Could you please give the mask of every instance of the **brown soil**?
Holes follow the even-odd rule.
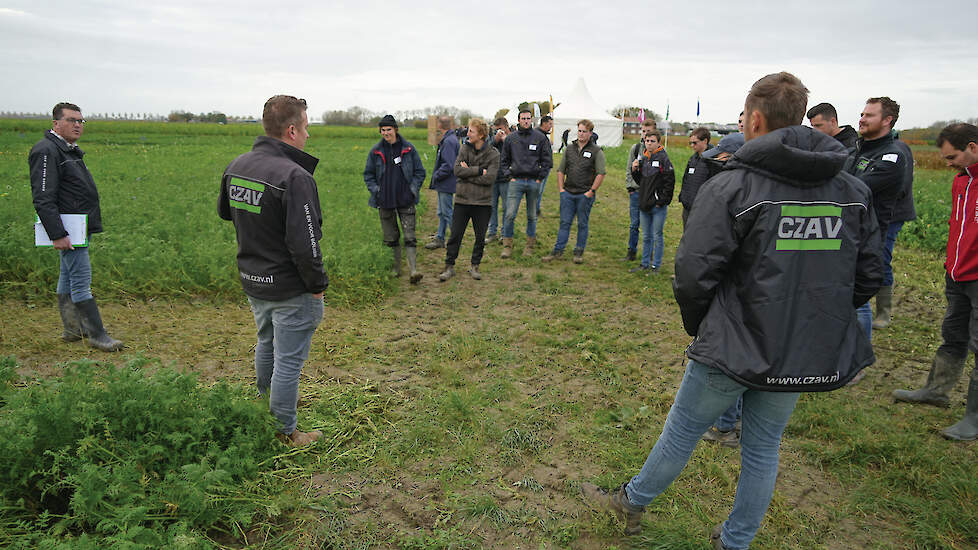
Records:
[[[537,259],[548,252],[556,230],[555,201],[546,202],[536,259],[521,259],[522,240],[518,238],[515,260],[499,260],[500,246],[487,245],[482,281],[474,281],[466,273],[472,240],[470,231],[463,245],[454,280],[438,283],[444,251],[418,251],[425,278],[416,287],[403,280],[400,293],[376,306],[358,310],[328,307],[303,374],[309,377],[376,382],[382,391],[409,396],[451,372],[467,383],[477,385],[490,381],[502,369],[522,368],[528,375],[514,380],[514,393],[520,396],[546,395],[555,390],[565,402],[581,404],[586,414],[641,399],[652,409],[650,422],[657,434],[682,376],[682,351],[690,340],[683,331],[665,272],[638,293],[620,290],[617,279],[628,275],[615,247],[586,253],[587,263],[578,267],[567,260],[544,265]],[[50,303],[5,301],[0,322],[0,355],[16,355],[23,375],[30,377],[56,376],[62,363],[82,359],[120,363],[137,353],[198,372],[203,381],[229,379],[246,382],[252,379],[253,319],[244,299],[225,305],[159,301],[103,305],[102,314],[110,331],[128,345],[121,354],[106,354],[89,349],[82,343],[65,344],[58,340],[60,323],[52,294]],[[578,438],[558,421],[547,436],[546,448],[536,456],[523,457],[512,466],[488,456],[480,465],[486,473],[474,487],[453,492],[453,498],[491,496],[508,518],[521,518],[503,524],[485,516],[454,518],[454,526],[488,548],[556,547],[544,534],[546,522],[588,522],[592,516],[576,496],[577,483],[603,475],[600,459],[579,446]],[[439,465],[419,463],[391,478],[383,473],[317,474],[309,484],[319,495],[337,495],[350,506],[350,522],[377,525],[384,535],[432,532],[449,508],[442,483],[433,476]],[[877,339],[879,362],[853,393],[879,400],[893,389],[918,383],[925,375],[933,348],[916,348],[901,342],[901,322],[938,328],[943,306],[940,295],[920,296],[896,286],[898,323]],[[823,528],[844,504],[848,488],[807,464],[786,439],[775,503],[801,512]],[[464,357],[445,365],[432,365],[428,358],[452,337],[468,334],[500,337],[515,364],[498,366],[482,356]],[[890,518],[844,519],[824,544],[829,549],[869,547]],[[599,342],[594,352],[578,344],[581,334],[567,334],[567,345],[555,345],[531,323],[579,317]],[[623,198],[609,192],[592,214],[592,232],[624,233],[628,211]],[[569,546],[587,549],[625,543],[623,538],[608,539],[583,531]],[[677,240],[679,209],[673,208],[667,231],[667,267]],[[539,277],[576,293],[549,294]],[[540,486],[534,489],[516,486],[528,478]],[[430,212],[421,227],[432,227],[434,214]],[[650,449],[654,439],[640,442]],[[736,453],[728,458],[736,469]],[[722,498],[732,502],[732,491]]]

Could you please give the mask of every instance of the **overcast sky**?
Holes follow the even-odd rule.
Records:
[[[545,2],[497,0],[482,2],[292,2],[276,6],[272,2],[167,0],[162,2],[5,0],[0,5],[0,111],[44,112],[63,99],[79,104],[85,113],[122,112],[166,114],[173,110],[258,116],[266,98],[283,92],[308,99],[310,118],[319,118],[324,111],[359,105],[375,111],[397,111],[441,104],[466,108],[485,116],[526,99],[562,98],[582,76],[595,100],[610,109],[619,104],[643,105],[664,116],[668,102],[672,121],[696,120],[696,97],[701,99],[701,121],[735,122],[750,84],[765,74],[787,69],[811,89],[810,106],[826,100],[838,107],[841,123],[855,124],[866,98],[886,94],[902,104],[898,128],[928,125],[936,120],[978,118],[978,33],[973,32],[976,11],[971,2],[936,0],[765,2]]]

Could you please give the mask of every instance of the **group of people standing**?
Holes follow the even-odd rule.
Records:
[[[835,111],[822,104],[807,112],[813,127],[801,126],[809,92],[797,77],[783,71],[757,80],[746,97],[740,136],[724,136],[719,145],[709,150],[710,133],[696,128],[689,138],[694,152],[682,182],[684,234],[676,251],[674,290],[685,330],[692,336],[685,373],[661,434],[638,475],[610,491],[585,482],[581,489],[586,503],[624,517],[627,535],[640,532],[643,510],[679,476],[701,436],[731,411],[741,411],[741,471],[732,513],[709,536],[715,550],[748,549],[771,501],[777,474],[781,437],[801,392],[832,391],[854,381],[875,359],[864,314],[873,295],[878,295],[877,317],[889,323],[891,303],[879,288],[893,285],[888,265],[900,226],[912,212],[912,155],[892,133],[900,107],[889,98],[869,98],[860,118],[857,141],[848,127],[839,128]],[[258,328],[254,359],[257,387],[279,424],[278,438],[291,447],[311,444],[323,434],[296,430],[297,383],[315,330],[323,316],[323,294],[328,285],[320,248],[322,216],[314,171],[318,160],[303,150],[309,135],[305,100],[279,94],[265,102],[262,119],[265,135],[257,138],[252,149],[229,164],[221,179],[217,214],[235,225],[239,277]],[[470,221],[477,234],[469,272],[477,280],[487,233],[497,227],[498,199],[506,197],[502,234],[505,258],[512,254],[513,224],[521,200],[526,197],[528,250],[532,253],[539,194],[552,166],[549,138],[531,126],[532,114],[520,112],[518,130],[509,133],[505,121],[471,120],[453,158],[446,149],[458,141],[443,140],[435,167],[439,182],[454,177],[453,201],[439,201],[439,240],[450,228],[443,281],[452,276],[462,237]],[[67,341],[86,338],[97,348],[113,352],[123,345],[106,334],[90,291],[91,270],[86,253],[73,246],[58,216],[69,213],[89,215],[88,234],[101,231],[98,192],[76,144],[85,122],[77,105],[62,102],[53,109],[53,127],[29,154],[32,192],[40,221],[62,256],[58,300]],[[978,230],[978,193],[970,192],[978,171],[978,126],[954,123],[943,130],[936,141],[948,165],[961,171],[953,182],[946,270],[947,311],[942,329],[943,339],[923,389],[894,391],[896,400],[948,407],[948,393],[960,377],[969,351],[978,351]],[[364,173],[370,204],[378,209],[385,243],[393,249],[394,274],[401,275],[401,234],[413,284],[422,279],[416,263],[415,210],[425,172],[416,148],[399,135],[396,119],[388,115],[379,122],[382,139],[369,152]],[[674,188],[674,172],[654,127],[648,127],[629,159],[630,206],[645,234],[640,270],[655,271],[662,262],[661,226]],[[574,216],[579,221],[575,260],[582,256],[587,237],[587,217],[605,173],[604,154],[592,139],[593,124],[582,119],[558,169],[562,220],[550,261],[562,256]],[[978,365],[971,375],[964,419],[942,432],[950,440],[978,440]],[[626,259],[636,258],[637,234],[633,216]]]

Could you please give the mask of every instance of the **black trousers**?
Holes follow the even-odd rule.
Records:
[[[472,265],[480,265],[485,245],[485,238],[491,213],[491,206],[460,204],[456,202],[454,206],[451,230],[451,236],[447,244],[446,265],[454,265],[459,253],[460,245],[470,219],[475,233],[475,240],[471,260]]]

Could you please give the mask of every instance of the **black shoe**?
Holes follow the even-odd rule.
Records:
[[[626,262],[630,261],[634,261],[636,258],[636,249],[628,249],[626,255],[626,256],[621,260]]]
[[[650,270],[651,268],[648,266],[640,266],[642,265],[631,268],[628,273],[636,273]]]

